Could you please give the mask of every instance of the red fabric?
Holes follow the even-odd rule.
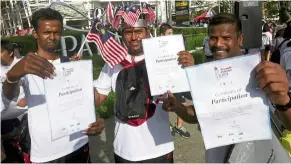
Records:
[[[196,22],[202,19],[207,19],[206,15],[207,15],[208,12],[207,11],[201,14],[201,15],[194,18],[194,22],[195,20]]]

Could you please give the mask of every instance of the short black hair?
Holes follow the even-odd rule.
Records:
[[[14,48],[13,44],[6,40],[1,40],[1,50],[4,49],[8,51],[9,53],[12,52],[13,52]]]
[[[263,31],[261,32],[269,32],[270,31],[270,27],[266,22],[263,26]]]
[[[241,21],[235,14],[227,13],[220,13],[216,15],[210,20],[208,27],[208,32],[209,34],[209,29],[213,26],[215,26],[223,24],[232,24],[236,26],[236,30],[238,35],[240,35],[242,31],[242,25]]]
[[[165,34],[165,32],[169,29],[173,29],[172,26],[166,23],[162,23],[164,24],[161,24],[159,32],[161,34]]]
[[[42,20],[56,20],[60,21],[62,26],[63,26],[63,18],[61,14],[57,11],[50,8],[43,8],[41,9],[40,9],[36,11],[32,14],[32,18],[31,23],[34,29],[34,30],[38,30],[37,29],[39,25],[39,21]]]

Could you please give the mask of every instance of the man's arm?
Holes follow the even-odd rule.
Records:
[[[275,63],[264,61],[258,65],[256,69],[256,73],[257,87],[261,89],[265,92],[272,103],[276,105],[283,105],[283,106],[289,103],[290,99],[288,95],[289,87],[286,72],[281,66]],[[281,111],[277,110],[281,120],[283,121],[285,127],[289,130],[291,130],[291,109],[286,110],[288,111]]]
[[[280,118],[283,123],[283,124],[286,129],[291,130],[291,108],[290,108],[286,111],[282,111],[276,110],[276,111],[279,115]]]
[[[168,98],[163,99],[163,103],[162,108],[166,111],[170,112],[174,112],[182,119],[186,122],[194,124],[195,123],[197,123],[197,118],[195,112],[195,110],[193,106],[184,106],[169,90],[168,93]]]
[[[47,78],[53,78],[53,76],[55,76],[54,70],[54,66],[46,59],[36,55],[33,53],[29,53],[12,67],[7,73],[6,76],[7,77],[2,87],[4,96],[8,99],[11,100],[19,95],[20,85],[19,87],[19,82],[24,75],[28,74],[33,74],[38,76],[44,79]]]

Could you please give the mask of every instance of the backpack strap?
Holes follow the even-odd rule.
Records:
[[[286,39],[284,40],[280,43],[280,44],[277,49],[280,49],[284,42],[288,41],[289,40],[291,39]]]

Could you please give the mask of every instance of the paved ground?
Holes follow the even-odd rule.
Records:
[[[191,137],[189,139],[185,139],[180,136],[176,134],[174,138],[175,146],[174,157],[175,163],[204,163],[204,147],[201,134],[197,129],[197,125],[192,125],[185,123],[184,125],[189,132],[191,133]],[[114,121],[114,117],[109,117],[111,118],[106,119],[106,123],[104,132],[99,136],[90,138],[90,144],[91,156],[92,162],[96,163],[107,162],[114,162],[113,155],[113,147],[112,145],[113,141]],[[174,124],[176,119],[176,114],[170,114],[171,123]]]

